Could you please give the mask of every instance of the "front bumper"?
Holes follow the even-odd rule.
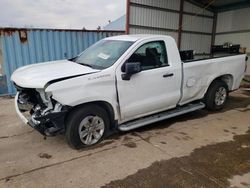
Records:
[[[23,115],[19,109],[18,105],[18,101],[19,93],[18,91],[15,97],[15,109],[18,115],[22,121],[26,124],[28,124],[28,119]]]
[[[15,109],[18,115],[23,122],[28,125],[35,129],[43,135],[49,136],[53,136],[59,133],[63,133],[65,130],[64,122],[65,116],[67,111],[65,110],[58,112],[49,113],[45,115],[36,117],[35,118],[28,114],[24,112],[22,112],[22,105],[24,104],[20,104],[18,100],[19,98],[20,93],[18,91],[15,97]]]

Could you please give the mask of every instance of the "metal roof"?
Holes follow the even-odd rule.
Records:
[[[124,15],[122,16],[106,25],[105,27],[104,25],[104,30],[118,30],[125,31],[125,28],[126,16]]]
[[[248,0],[189,0],[189,1],[194,3],[203,7],[205,7],[209,5],[209,9],[213,10],[215,12],[219,12],[233,10],[243,8],[250,7],[250,1]]]

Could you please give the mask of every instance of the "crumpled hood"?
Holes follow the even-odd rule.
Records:
[[[60,60],[58,61],[54,61],[42,63],[35,64],[22,67],[18,69],[12,74],[11,79],[14,82],[19,86],[26,88],[44,88],[45,85],[50,81],[57,79],[62,79],[62,78],[74,76],[87,74],[97,72],[100,70],[93,69],[89,67],[78,64],[77,63],[66,60]]]

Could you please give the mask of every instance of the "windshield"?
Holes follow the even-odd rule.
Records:
[[[102,40],[86,49],[85,51],[76,58],[75,62],[87,66],[89,66],[96,69],[104,69],[109,67],[113,65],[119,58],[133,43],[133,42],[128,41],[108,40]]]

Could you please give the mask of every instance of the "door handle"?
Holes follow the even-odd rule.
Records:
[[[164,78],[169,77],[171,77],[175,74],[171,73],[168,73],[163,75]]]

